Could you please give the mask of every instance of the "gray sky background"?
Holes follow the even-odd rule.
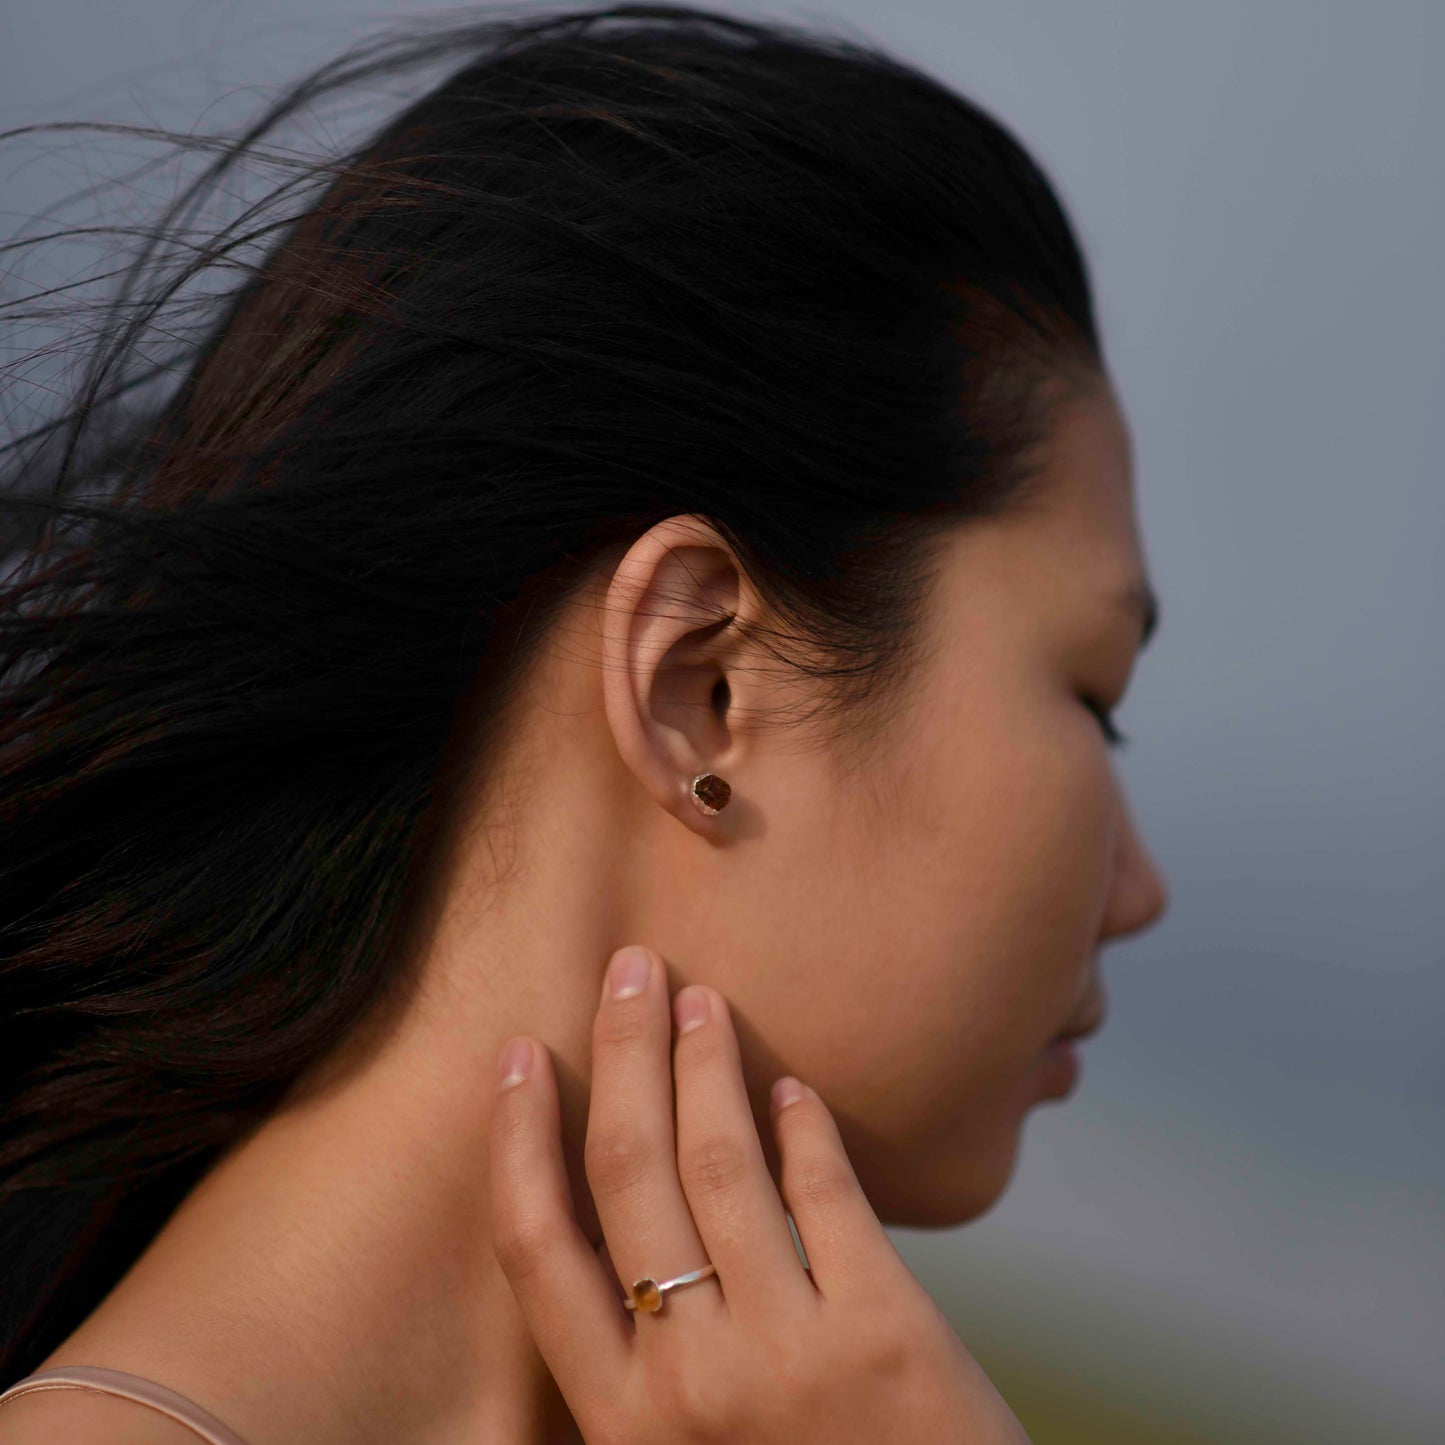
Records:
[[[1209,1389],[1228,1377],[1287,1438],[1324,1442],[1438,1440],[1444,1419],[1445,1185],[1445,681],[1441,642],[1445,509],[1435,423],[1445,392],[1445,284],[1442,279],[1445,6],[1426,1],[898,0],[885,6],[837,1],[744,12],[843,21],[980,100],[1028,143],[1056,182],[1090,256],[1110,366],[1133,427],[1144,543],[1165,616],[1119,717],[1134,741],[1119,760],[1139,823],[1172,884],[1172,911],[1154,931],[1104,954],[1111,1020],[1087,1049],[1081,1092],[1030,1117],[1014,1185],[987,1218],[959,1231],[894,1237],[968,1332],[998,1330],[1144,1389]],[[0,126],[83,117],[184,126],[214,124],[379,22],[429,10],[338,1],[0,0]],[[0,151],[0,230],[6,234],[87,175],[73,142]]]

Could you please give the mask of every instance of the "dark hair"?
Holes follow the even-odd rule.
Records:
[[[818,716],[842,743],[885,724],[929,580],[929,543],[961,522],[1025,504],[1055,390],[1104,375],[1081,252],[1047,178],[1006,128],[931,77],[852,40],[677,6],[631,5],[544,15],[486,12],[441,30],[374,37],[298,83],[241,136],[161,139],[203,149],[207,167],[147,231],[99,318],[64,410],[8,444],[0,514],[13,564],[0,594],[0,1387],[34,1368],[95,1308],[210,1164],[403,993],[411,939],[459,770],[495,732],[518,675],[564,601],[657,520],[688,513],[716,525],[777,617],[761,640],[817,680]],[[458,61],[461,66],[353,151],[302,160],[266,140],[319,98]],[[265,203],[202,235],[196,219],[245,162],[283,168]],[[17,326],[37,316],[34,295],[3,307]]]

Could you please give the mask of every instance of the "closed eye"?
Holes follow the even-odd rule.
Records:
[[[1108,745],[1112,748],[1122,748],[1128,744],[1131,739],[1117,728],[1110,710],[1096,699],[1086,696],[1081,699],[1086,706],[1098,719]]]

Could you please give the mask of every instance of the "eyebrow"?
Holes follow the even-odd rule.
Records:
[[[1117,602],[1142,623],[1141,652],[1159,627],[1161,608],[1157,595],[1147,582],[1135,581],[1127,585],[1116,594]]]

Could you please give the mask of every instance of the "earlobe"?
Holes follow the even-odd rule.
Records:
[[[739,633],[731,625],[750,596],[734,553],[705,519],[681,515],[660,522],[639,537],[617,565],[606,592],[601,628],[605,712],[620,756],[658,804],[693,828],[707,828],[702,818],[714,816],[728,804],[732,789],[720,773],[737,762],[737,739],[726,709],[714,705],[720,679],[728,684],[723,692],[731,698],[739,668]]]

